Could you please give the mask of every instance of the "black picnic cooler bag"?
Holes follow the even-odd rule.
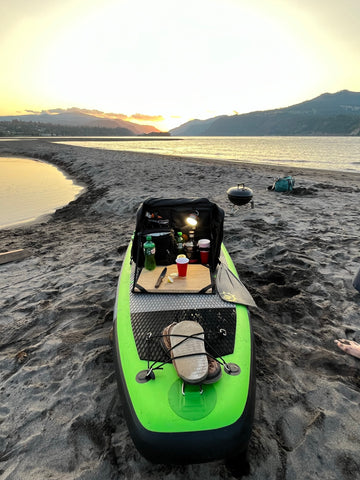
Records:
[[[147,235],[151,235],[156,249],[155,257],[157,265],[168,265],[174,263],[177,255],[177,246],[176,237],[178,232],[186,233],[193,228],[196,242],[200,239],[205,238],[210,239],[211,244],[209,258],[209,266],[211,271],[215,270],[218,264],[223,234],[224,212],[218,205],[205,198],[178,198],[174,199],[162,198],[147,198],[140,206],[136,215],[136,222],[131,255],[136,264],[137,268],[142,268],[144,264],[143,246]],[[187,226],[186,218],[191,214],[195,214],[198,220],[196,227]]]

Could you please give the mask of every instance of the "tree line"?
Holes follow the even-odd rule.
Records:
[[[80,126],[69,126],[47,123],[28,121],[13,120],[9,121],[0,121],[0,137],[15,136],[134,136],[134,133],[130,130],[121,127],[113,128],[100,127]]]

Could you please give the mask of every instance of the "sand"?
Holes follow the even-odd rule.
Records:
[[[359,211],[360,175],[278,167],[173,158],[138,153],[104,151],[59,145],[46,141],[0,142],[0,155],[24,155],[49,161],[88,186],[82,196],[41,223],[0,231],[0,252],[23,248],[32,252],[28,259],[0,265],[0,376],[0,479],[29,479],[231,479],[236,474],[221,461],[199,465],[177,466],[153,465],[141,457],[134,447],[125,424],[115,378],[110,334],[117,281],[127,245],[134,228],[134,216],[140,201],[150,196],[206,196],[226,210],[224,241],[234,260],[242,280],[257,301],[258,309],[250,308],[257,349],[257,394],[255,420],[249,451],[250,479],[359,479],[360,461],[360,361],[343,353],[333,344],[336,338],[360,339],[360,294],[352,287],[352,280],[360,266]],[[233,208],[226,195],[227,188],[242,182],[253,189],[255,206]],[[291,173],[296,179],[294,194],[275,193],[267,189],[274,177]]]

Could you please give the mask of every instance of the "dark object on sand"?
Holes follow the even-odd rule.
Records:
[[[251,189],[247,187],[246,188],[244,184],[238,184],[238,186],[236,187],[232,187],[227,190],[227,194],[230,201],[232,203],[235,205],[244,205],[251,201],[253,197],[253,193]]]
[[[152,198],[143,202],[138,211],[135,232],[122,265],[114,311],[114,356],[117,381],[122,400],[124,416],[131,436],[136,447],[143,456],[155,463],[182,464],[207,462],[220,459],[232,460],[244,456],[247,450],[252,429],[255,403],[255,360],[254,341],[249,313],[246,304],[252,303],[247,294],[243,304],[235,304],[230,291],[228,300],[224,301],[216,288],[219,263],[236,275],[236,269],[230,256],[222,242],[224,211],[215,204],[204,198],[182,199],[168,199]],[[199,263],[188,265],[187,277],[166,277],[156,290],[154,286],[163,266],[158,265],[157,270],[150,272],[143,269],[143,258],[141,245],[145,230],[149,229],[147,213],[155,212],[163,218],[169,218],[169,227],[176,233],[183,230],[185,220],[193,210],[197,212],[198,221],[195,231],[195,240],[206,238],[212,240],[208,267]],[[192,381],[193,364],[198,353],[190,351],[176,356],[163,348],[165,335],[169,332],[172,348],[174,340],[168,327],[174,325],[195,324],[201,327],[207,353],[215,359],[222,372],[221,378],[211,383],[203,376]],[[190,361],[191,375],[180,376],[174,365],[180,360]],[[187,330],[180,335],[185,344],[195,335]],[[177,267],[172,263],[167,266],[167,276]],[[200,281],[203,277],[198,271],[206,273],[205,289]],[[188,282],[195,282],[195,291],[187,289]],[[150,282],[146,284],[144,275],[154,275]]]
[[[275,179],[273,185],[268,187],[268,190],[272,190],[278,192],[292,192],[294,187],[295,181],[295,179],[291,176],[288,176],[284,177]]]
[[[359,270],[354,278],[353,283],[354,288],[358,291],[360,292],[360,268]]]

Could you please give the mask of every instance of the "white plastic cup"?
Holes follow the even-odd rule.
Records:
[[[198,241],[198,245],[199,249],[210,249],[210,240],[208,239],[201,239],[199,240]]]

